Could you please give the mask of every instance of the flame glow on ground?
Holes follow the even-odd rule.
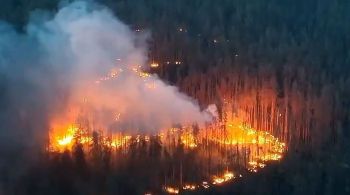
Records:
[[[285,144],[281,142],[269,133],[255,130],[241,124],[236,124],[228,123],[226,126],[226,136],[219,135],[224,129],[212,129],[217,125],[209,126],[208,128],[199,130],[195,135],[192,128],[173,128],[163,131],[156,136],[160,138],[161,142],[164,146],[169,146],[172,144],[168,142],[169,136],[175,139],[178,136],[182,145],[189,151],[195,151],[202,152],[210,145],[216,145],[221,148],[224,147],[229,153],[236,150],[243,151],[249,151],[246,168],[251,172],[256,172],[260,169],[265,167],[267,162],[272,161],[277,161],[281,159],[286,149]],[[66,132],[63,136],[51,136],[50,150],[56,152],[62,152],[65,150],[71,150],[74,144],[79,143],[87,148],[93,143],[93,139],[92,133],[79,128],[76,124],[72,124],[67,127]],[[166,185],[162,188],[169,194],[177,194],[183,191],[191,191],[199,189],[206,189],[212,186],[218,186],[231,181],[238,177],[243,176],[233,170],[227,170],[217,174],[213,174],[209,180],[198,181],[197,183],[185,183],[181,186],[170,186]],[[145,142],[150,142],[150,136],[146,135],[128,135],[120,133],[106,136],[101,133],[101,139],[103,145],[116,151],[121,150],[128,151],[128,147],[134,142],[140,142],[141,140]],[[224,160],[219,158],[218,161]]]
[[[201,178],[191,181],[172,182],[163,184],[162,189],[169,194],[178,194],[182,191],[192,191],[200,189],[206,189],[212,186],[218,186],[231,181],[238,177],[242,177],[242,174],[234,170],[233,164],[243,165],[249,172],[256,172],[260,169],[265,167],[267,162],[272,161],[277,161],[281,159],[286,149],[286,145],[281,141],[268,132],[261,130],[257,130],[244,123],[244,119],[235,118],[222,121],[216,120],[202,128],[186,124],[181,127],[175,127],[168,129],[159,130],[158,133],[151,135],[145,135],[122,133],[123,132],[136,132],[123,129],[113,131],[114,133],[108,132],[102,128],[97,130],[89,123],[83,125],[78,119],[79,113],[71,111],[67,116],[63,117],[67,120],[54,120],[50,133],[50,143],[47,149],[51,152],[61,153],[67,150],[71,152],[76,144],[81,144],[86,151],[98,139],[99,144],[114,151],[123,151],[128,154],[130,145],[137,143],[151,143],[151,139],[159,139],[161,145],[170,151],[175,151],[175,147],[182,146],[188,152],[194,152],[204,161],[215,161],[207,167],[209,171]],[[106,76],[96,80],[94,84],[99,85],[106,81],[116,78],[125,71],[131,71],[144,79],[145,87],[151,90],[156,88],[155,84],[149,81],[150,74],[141,71],[139,65],[129,70],[117,69],[113,70]],[[115,113],[115,120],[118,121],[122,117],[120,113]],[[158,67],[157,62],[150,65],[153,69]],[[234,155],[235,159],[230,158]]]

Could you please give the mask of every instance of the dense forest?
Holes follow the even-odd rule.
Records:
[[[280,163],[273,163],[257,174],[252,174],[222,188],[214,188],[197,194],[350,194],[350,24],[350,0],[283,0],[178,0],[174,1],[158,0],[97,0],[112,10],[119,19],[126,23],[137,32],[149,32],[149,61],[159,63],[158,69],[149,69],[170,84],[179,86],[182,91],[197,99],[203,108],[212,103],[218,105],[222,120],[229,118],[226,114],[241,110],[245,111],[245,121],[258,129],[265,129],[288,143],[288,152]],[[12,192],[18,194],[110,194],[114,192],[122,194],[142,193],[132,186],[127,186],[139,181],[125,181],[121,179],[124,173],[110,172],[109,152],[104,150],[96,161],[96,168],[88,173],[84,155],[78,145],[72,153],[64,153],[54,157],[40,156],[45,162],[40,161],[19,179],[14,176],[11,166],[7,163],[0,164],[0,193]],[[60,2],[56,0],[2,0],[0,10],[0,19],[15,25],[18,31],[23,31],[32,11],[42,9],[54,11],[58,9]],[[149,152],[159,149],[155,141]],[[156,166],[150,158],[148,163],[141,166]],[[89,185],[93,186],[93,190],[86,190]],[[65,171],[70,174],[59,174]],[[4,85],[0,84],[0,92]],[[127,165],[136,167],[142,165]],[[12,161],[18,162],[11,156]]]

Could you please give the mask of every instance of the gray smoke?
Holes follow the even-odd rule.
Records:
[[[179,92],[177,88],[165,84],[154,74],[146,78],[140,77],[133,69],[147,69],[147,33],[141,33],[137,34],[120,21],[105,7],[83,1],[77,1],[62,7],[54,16],[44,12],[34,13],[24,33],[18,33],[9,24],[0,23],[0,87],[1,97],[0,128],[0,137],[9,140],[32,140],[30,144],[42,143],[45,139],[53,119],[62,120],[72,120],[78,115],[82,115],[89,119],[94,128],[126,131],[132,129],[140,131],[151,132],[170,127],[175,124],[190,124],[194,123],[203,124],[211,119],[210,115],[206,112],[201,112],[198,105],[194,100]],[[111,75],[111,71],[118,75],[112,79],[103,82],[99,79]]]

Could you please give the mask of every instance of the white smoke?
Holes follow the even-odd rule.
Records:
[[[38,97],[43,104],[47,104],[48,109],[57,115],[68,113],[72,105],[80,105],[90,118],[95,128],[103,128],[113,130],[124,130],[133,129],[147,131],[153,131],[170,127],[175,124],[190,124],[194,123],[203,124],[211,119],[210,113],[200,111],[198,104],[194,100],[179,92],[177,88],[165,84],[155,74],[145,79],[139,76],[131,69],[136,68],[141,69],[146,67],[147,59],[147,34],[137,34],[119,20],[105,7],[83,1],[77,1],[62,7],[49,21],[37,13],[29,23],[25,34],[16,34],[6,26],[6,33],[0,35],[0,49],[12,55],[0,57],[0,63],[3,73],[10,76],[15,81],[13,69],[22,71],[25,76],[24,82],[30,83],[37,89],[36,85],[45,86],[39,88]],[[97,84],[96,80],[109,74],[111,70],[119,71],[116,78]],[[11,57],[15,59],[16,64],[10,66],[8,61]],[[8,38],[3,36],[15,36]],[[48,113],[42,112],[43,115]]]
[[[216,104],[212,104],[208,105],[208,106],[206,110],[213,118],[218,119],[219,119],[219,115],[218,110]]]

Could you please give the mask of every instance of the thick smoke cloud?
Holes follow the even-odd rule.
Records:
[[[63,6],[56,14],[52,15],[42,12],[34,13],[24,33],[18,33],[9,25],[4,23],[0,24],[0,77],[1,105],[0,119],[1,125],[0,136],[9,140],[32,140],[30,144],[42,143],[52,125],[52,121],[56,122],[67,121],[75,122],[77,116],[87,119],[93,128],[113,131],[118,130],[127,131],[131,129],[146,132],[153,132],[163,128],[168,128],[175,124],[194,123],[202,124],[211,119],[208,113],[200,111],[199,107],[192,99],[181,93],[173,86],[168,86],[153,74],[145,78],[139,76],[140,70],[147,68],[147,33],[137,34],[120,21],[105,7],[83,1],[79,1]],[[103,81],[100,78],[113,75],[113,79]]]

